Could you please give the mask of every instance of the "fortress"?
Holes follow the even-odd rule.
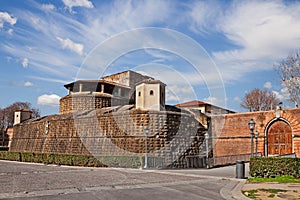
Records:
[[[151,77],[142,75],[133,71],[126,71],[94,80],[79,80],[65,85],[68,95],[60,99],[60,114],[31,119],[26,111],[19,111],[15,113],[15,124],[13,130],[13,136],[10,147],[10,151],[55,153],[93,155],[100,158],[109,157],[126,157],[137,156],[141,158],[141,162],[145,162],[146,156],[149,161],[149,167],[164,168],[179,168],[210,167],[220,165],[232,164],[239,160],[249,160],[251,148],[251,140],[254,136],[249,134],[248,121],[253,118],[256,123],[256,129],[259,133],[256,138],[258,155],[266,156],[273,155],[300,155],[300,109],[281,110],[280,108],[266,112],[238,113],[199,101],[194,101],[171,106],[165,104],[165,84]],[[134,167],[128,163],[127,167]]]
[[[101,156],[144,156],[146,152],[148,156],[160,161],[158,166],[152,167],[166,167],[170,166],[179,167],[202,167],[203,162],[199,156],[204,138],[204,135],[207,130],[207,124],[202,124],[195,118],[193,113],[171,106],[165,105],[165,84],[160,81],[144,75],[131,71],[127,71],[104,77],[99,80],[81,80],[65,85],[68,90],[68,95],[60,99],[60,114],[33,119],[24,120],[17,120],[22,122],[14,125],[14,134],[10,149],[10,151],[21,151],[55,153],[78,154]]]

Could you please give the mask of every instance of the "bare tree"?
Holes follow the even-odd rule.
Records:
[[[244,108],[249,110],[250,112],[261,111],[271,110],[276,108],[280,101],[279,100],[274,93],[271,92],[266,90],[261,90],[256,88],[246,94],[241,103],[240,106]]]
[[[281,81],[287,89],[289,93],[290,100],[295,104],[295,107],[298,107],[298,103],[300,99],[300,55],[299,51],[289,55],[286,59],[283,60],[275,66],[275,68],[279,74]]]
[[[39,117],[40,115],[40,111],[37,109],[32,107],[30,103],[26,102],[16,102],[6,108],[0,109],[0,131],[4,131],[8,128],[13,126],[14,118],[14,112],[19,109],[26,109],[32,111],[32,117]]]

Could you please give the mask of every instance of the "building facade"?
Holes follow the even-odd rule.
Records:
[[[79,80],[65,85],[69,94],[60,100],[60,114],[47,116],[39,118],[16,121],[13,130],[13,137],[11,143],[10,151],[55,153],[93,155],[98,157],[117,156],[139,156],[143,161],[146,155],[153,159],[152,167],[173,167],[180,168],[203,167],[210,167],[222,165],[233,164],[238,160],[248,161],[252,153],[261,156],[300,156],[300,109],[275,110],[260,112],[238,113],[199,101],[192,101],[173,106],[165,105],[165,84],[158,80],[132,71],[127,71],[107,76],[95,81]],[[257,137],[250,133],[248,123],[251,118],[256,122]],[[15,115],[25,116],[22,112]]]
[[[14,126],[14,136],[11,144],[10,151],[17,151],[93,155],[98,157],[121,156],[130,156],[149,157],[153,159],[152,167],[174,167],[178,168],[201,167],[205,165],[204,158],[198,156],[205,154],[203,145],[204,135],[207,130],[191,113],[172,106],[165,106],[165,84],[153,78],[129,71],[108,76],[95,81],[79,80],[65,85],[69,94],[60,100],[60,114],[27,120]]]
[[[253,150],[253,156],[283,156],[300,157],[300,111],[299,107],[294,109],[275,110],[256,112],[238,113],[212,117],[212,127],[211,134],[213,146],[214,165],[223,165],[236,162],[236,160],[243,160],[248,161]],[[256,122],[254,132],[259,133],[256,135],[250,133],[248,122],[252,119]],[[224,121],[223,126],[218,128],[217,124],[222,120]]]

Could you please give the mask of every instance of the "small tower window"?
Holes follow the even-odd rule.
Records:
[[[141,96],[141,92],[138,92],[138,96]]]
[[[152,95],[153,97],[154,93],[153,90],[150,90],[150,95]]]

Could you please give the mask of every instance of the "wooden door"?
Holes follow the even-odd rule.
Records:
[[[288,124],[283,121],[277,121],[272,124],[268,130],[268,155],[279,155],[292,154],[292,132],[291,128]]]

